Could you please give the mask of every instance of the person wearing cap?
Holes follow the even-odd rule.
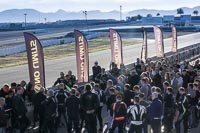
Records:
[[[57,108],[56,101],[54,97],[54,91],[51,89],[47,91],[47,99],[45,99],[42,103],[42,104],[44,108],[44,115],[45,113],[44,122],[43,129],[41,129],[45,132],[54,133],[56,133],[56,125],[55,121],[57,114]]]
[[[144,106],[140,105],[140,101],[139,96],[135,96],[134,99],[134,104],[128,107],[127,112],[128,119],[130,116],[131,120],[131,125],[129,130],[128,133],[134,133],[134,132],[138,133],[142,133],[142,127],[145,117],[147,113],[146,108]]]
[[[13,105],[14,118],[16,119],[15,124],[16,124],[16,128],[20,130],[20,133],[24,133],[30,124],[30,121],[26,115],[27,111],[27,109],[25,103],[25,102],[22,96],[24,92],[24,91],[23,87],[19,86],[16,89],[16,95],[14,96],[12,101]]]
[[[163,107],[162,103],[159,99],[158,97],[158,93],[157,92],[153,92],[152,95],[152,102],[148,108],[147,109],[149,113],[150,124],[153,131],[153,133],[161,133],[161,117],[163,113]]]
[[[112,105],[111,109],[112,123],[111,130],[110,128],[109,133],[114,133],[116,127],[117,128],[118,126],[118,133],[123,133],[123,127],[125,122],[125,118],[127,109],[127,105],[123,102],[122,101],[122,97],[121,95],[117,95],[116,98],[116,102],[113,104]]]
[[[7,125],[7,117],[4,109],[5,103],[5,98],[4,97],[0,97],[0,133],[6,133],[5,130],[5,129]]]
[[[43,111],[44,111],[42,104],[42,102],[46,99],[46,95],[44,94],[45,88],[41,87],[39,93],[35,93],[33,97],[34,113],[34,126],[36,121],[39,117],[39,133],[43,132],[42,131],[42,125],[44,122],[44,115],[45,115]]]
[[[101,67],[99,66],[97,61],[96,62],[95,60],[94,65],[92,68],[93,76],[93,80],[94,82],[96,77],[100,72],[101,74]]]
[[[176,129],[176,133],[181,133],[181,124],[183,121],[184,133],[188,133],[188,124],[189,108],[189,101],[186,95],[186,92],[184,88],[182,86],[181,88],[180,86],[179,91],[180,96],[177,102],[179,111],[179,114],[177,122],[175,123]]]
[[[86,129],[88,133],[97,133],[97,125],[96,116],[96,112],[99,106],[99,102],[98,97],[97,95],[91,92],[92,87],[91,86],[90,84],[86,84],[84,87],[85,91],[85,93],[81,95],[80,99],[81,103],[82,104],[80,104],[85,116],[84,118],[86,126]]]
[[[68,97],[66,101],[67,113],[68,119],[67,123],[67,127],[68,133],[72,133],[72,123],[73,125],[74,129],[76,133],[80,133],[79,120],[80,122],[80,99],[77,97],[76,97],[75,93],[76,95],[76,91],[73,87],[70,92],[70,94],[69,99]]]

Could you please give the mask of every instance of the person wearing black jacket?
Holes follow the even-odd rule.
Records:
[[[16,94],[13,98],[13,113],[15,120],[16,120],[14,126],[15,124],[16,128],[20,130],[20,133],[24,133],[26,129],[27,129],[30,124],[30,122],[26,115],[27,111],[27,109],[25,105],[24,98],[23,100],[22,96],[24,92],[24,89],[20,86],[19,85],[16,89],[17,93]]]
[[[72,123],[74,126],[74,130],[77,132],[75,133],[80,133],[80,129],[79,125],[80,115],[79,116],[80,112],[80,100],[79,98],[75,96],[76,92],[76,90],[75,89],[71,89],[70,93],[70,97],[67,99],[66,103],[67,111],[68,121],[68,125],[67,127],[68,133],[72,133]]]
[[[65,79],[64,74],[63,72],[60,72],[60,76],[55,82],[53,86],[57,86],[56,85],[64,82],[64,77]]]
[[[52,90],[48,90],[47,94],[48,98],[46,100],[42,102],[42,106],[44,106],[44,113],[45,117],[44,124],[43,130],[44,128],[44,132],[55,133],[56,133],[56,128],[55,126],[56,122],[55,124],[55,119],[57,115],[57,108],[56,101],[54,97],[54,91]]]
[[[124,101],[126,104],[128,108],[132,103],[131,101],[133,100],[135,95],[133,91],[131,90],[130,89],[130,85],[129,84],[125,84],[124,98]]]
[[[88,133],[97,133],[97,127],[96,116],[96,112],[99,106],[99,102],[98,97],[97,95],[91,92],[91,88],[92,89],[90,84],[86,84],[84,88],[86,92],[85,93],[81,95],[80,99],[81,103],[81,107],[83,110],[85,115],[84,115],[85,117],[86,131],[87,129]]]
[[[116,98],[116,102],[113,104],[112,105],[111,113],[112,119],[112,126],[110,130],[109,129],[109,133],[114,133],[115,128],[118,127],[118,133],[123,133],[123,127],[125,122],[125,118],[127,109],[127,105],[123,102],[122,101],[122,97],[121,95],[117,95]]]
[[[188,73],[186,72],[188,71],[184,69],[182,73],[183,82],[182,87],[187,88],[188,84],[189,82],[190,84],[190,77]]]
[[[44,111],[44,109],[42,105],[42,103],[46,98],[45,94],[44,93],[44,89],[45,88],[41,87],[39,93],[34,94],[33,98],[34,112],[34,125],[35,127],[35,123],[39,115],[39,133],[42,133],[42,126],[44,123],[44,115],[45,115],[43,111]]]
[[[111,112],[112,108],[112,104],[115,103],[116,99],[116,96],[114,88],[110,88],[112,89],[109,89],[109,96],[106,102],[107,108],[107,112],[108,112],[107,116],[108,120],[108,129],[110,129],[111,128],[112,118]]]
[[[179,116],[177,121],[175,125],[176,127],[176,133],[180,133],[181,131],[181,127],[180,129],[181,125],[182,120],[183,121],[184,131],[184,133],[188,133],[188,113],[189,103],[188,99],[186,95],[185,89],[182,87],[181,88],[180,86],[179,91],[180,96],[177,103],[178,105],[179,112]]]
[[[99,66],[97,61],[95,61],[93,68],[92,66],[93,76],[93,80],[94,82],[96,77],[100,72],[101,74],[101,67]]]
[[[100,125],[99,131],[102,131],[103,129],[103,122],[101,113],[102,111],[103,106],[106,102],[106,100],[105,95],[103,90],[101,89],[99,84],[95,84],[94,88],[95,92],[96,95],[97,93],[99,101],[99,106],[97,110],[97,116],[99,123],[99,127]]]
[[[61,116],[63,115],[65,120],[66,126],[67,124],[66,109],[66,101],[69,95],[69,94],[65,89],[64,91],[65,86],[64,83],[60,83],[59,86],[59,90],[55,92],[55,96],[56,102],[58,109],[58,117],[56,123],[57,124],[56,127],[57,129],[61,121]]]
[[[163,122],[164,126],[164,130],[167,132],[171,132],[171,130],[173,126],[173,120],[175,112],[175,105],[173,96],[172,92],[173,94],[173,88],[169,87],[168,86],[166,93],[166,94],[164,98],[164,110],[165,108],[164,113],[164,118]]]
[[[152,95],[152,102],[148,108],[147,109],[149,113],[149,118],[152,130],[153,130],[153,133],[161,133],[161,117],[163,113],[163,107],[162,103],[159,99],[158,97],[158,93],[157,92],[153,92]]]
[[[129,88],[133,88],[136,84],[137,86],[140,80],[140,79],[139,75],[135,72],[137,71],[133,71],[130,75],[129,73],[127,77],[129,77],[127,79],[127,83],[130,84],[131,87]]]
[[[5,98],[1,97],[0,98],[0,133],[6,133],[5,130],[5,129],[7,125],[7,118],[6,113],[4,108],[5,104]]]

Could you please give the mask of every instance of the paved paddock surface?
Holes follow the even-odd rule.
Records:
[[[51,87],[59,75],[59,74],[62,70],[66,74],[68,70],[72,70],[75,75],[76,75],[77,70],[76,69],[76,57],[74,56],[70,56],[68,57],[64,57],[60,59],[45,61],[46,84],[47,87]],[[22,80],[29,81],[29,77],[28,66],[26,63],[26,65],[22,65],[14,67],[0,69],[0,85],[6,83],[10,83],[14,81],[16,82],[20,82]],[[107,69],[108,69],[109,65],[111,61],[111,50],[110,49],[106,50],[92,53],[89,54],[90,63],[89,64],[90,70],[90,74],[92,73],[91,70],[92,66],[95,61],[98,61],[101,66]],[[124,63],[127,64],[134,62],[136,58],[140,56],[141,48],[141,44],[137,44],[135,45],[123,47],[123,53]],[[178,37],[178,48],[182,48],[186,46],[191,45],[196,43],[200,43],[200,33],[193,33],[195,34],[191,34]],[[148,48],[149,46],[148,53],[149,57],[151,57],[156,55],[154,41],[150,40],[148,42]],[[171,51],[171,44],[172,40],[173,39],[169,38],[164,40],[165,49],[165,53]]]

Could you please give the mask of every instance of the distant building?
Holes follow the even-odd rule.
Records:
[[[191,15],[181,15],[181,16],[180,20],[183,21],[184,21],[185,25],[189,25],[191,22]]]
[[[163,23],[169,23],[174,22],[175,18],[173,15],[166,15],[164,16],[163,17]]]
[[[142,23],[145,24],[162,24],[163,22],[163,18],[161,17],[143,17],[142,19]]]

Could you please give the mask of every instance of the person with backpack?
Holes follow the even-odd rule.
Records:
[[[123,133],[123,129],[125,122],[126,113],[127,109],[127,105],[123,102],[122,101],[122,97],[121,95],[117,95],[116,97],[116,101],[112,106],[111,112],[112,120],[112,126],[110,130],[109,129],[109,133],[114,133],[114,132],[116,128],[117,127],[118,127],[118,131],[119,133]]]

